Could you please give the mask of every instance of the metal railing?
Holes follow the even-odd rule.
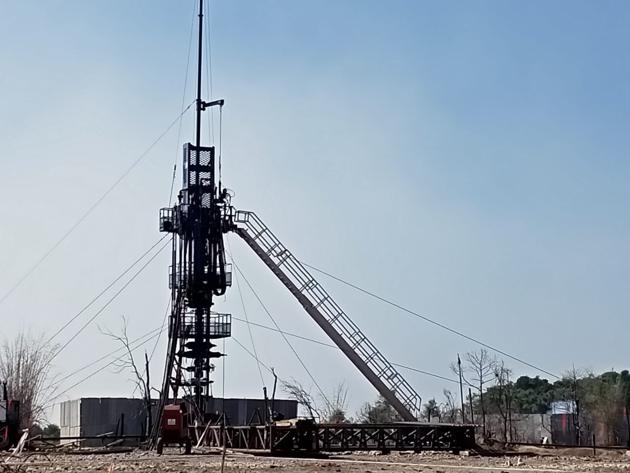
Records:
[[[246,211],[235,211],[234,222],[241,225],[236,232],[257,252],[262,251],[261,257],[285,285],[303,305],[309,314],[314,317],[319,314],[334,332],[329,332],[327,327],[318,321],[320,325],[385,398],[390,400],[392,395],[405,407],[396,409],[405,420],[415,420],[418,416],[421,404],[421,398],[411,386],[332,298],[328,293],[300,262],[278,239],[255,213]],[[335,340],[335,333],[339,335],[345,344]],[[348,352],[348,346],[354,354]],[[380,382],[375,381],[374,375]],[[393,402],[395,409],[397,403]]]
[[[231,337],[231,314],[219,313],[212,313],[209,317],[203,321],[204,326],[202,332],[203,333],[208,335],[210,339]],[[194,338],[196,334],[195,316],[193,312],[192,314],[181,315],[181,323],[178,325],[176,334],[170,334],[176,338],[183,339]],[[171,327],[170,332],[174,331]]]
[[[175,271],[172,264],[169,268],[169,288],[172,289],[174,288],[179,289],[185,289],[187,286],[188,277],[190,273],[186,268],[182,269],[176,268]],[[233,279],[232,274],[232,263],[225,263],[225,272],[226,286],[231,288]],[[214,271],[217,278],[219,277],[219,272],[218,268]]]

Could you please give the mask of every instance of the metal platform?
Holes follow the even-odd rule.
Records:
[[[264,426],[229,426],[224,428],[227,448],[241,450],[257,450],[280,454],[316,454],[322,452],[357,451],[375,450],[380,451],[449,451],[457,453],[462,450],[472,449],[475,445],[475,430],[473,425],[451,424],[402,423],[380,424],[316,424],[311,421],[300,421],[289,423]],[[222,448],[224,435],[222,426],[210,426],[208,434],[210,446]]]

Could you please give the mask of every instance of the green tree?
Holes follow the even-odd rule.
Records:
[[[520,376],[513,385],[513,403],[515,412],[527,414],[544,414],[549,410],[553,395],[553,385],[546,379],[542,379],[538,376],[533,378],[526,376]]]
[[[426,420],[427,422],[431,422],[432,418],[437,418],[439,423],[441,420],[441,411],[439,405],[434,398],[427,401],[424,405],[422,409],[422,415]]]
[[[362,408],[358,414],[358,418],[360,422],[376,424],[389,423],[403,420],[402,419],[392,406],[381,395],[374,403],[366,403]]]
[[[624,415],[626,423],[627,446],[630,447],[630,373],[627,369],[620,372],[619,378],[619,382],[621,390],[621,394],[623,406]]]

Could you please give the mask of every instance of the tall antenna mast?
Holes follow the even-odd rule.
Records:
[[[204,108],[203,102],[201,98],[202,90],[202,73],[203,29],[203,0],[199,0],[199,12],[198,16],[199,20],[198,33],[198,61],[197,77],[196,118],[196,140],[195,144],[198,149],[201,144],[201,113]]]

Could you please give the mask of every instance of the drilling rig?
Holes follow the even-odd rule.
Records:
[[[247,425],[230,440],[226,440],[226,425],[211,425],[218,418],[208,410],[215,359],[224,355],[216,350],[216,341],[231,336],[231,315],[213,311],[214,297],[223,295],[231,284],[231,264],[226,262],[223,236],[230,231],[238,235],[279,280],[349,360],[396,411],[405,423],[391,426],[380,426],[380,433],[356,433],[371,427],[349,425],[342,437],[353,436],[362,439],[355,447],[366,450],[366,438],[389,439],[378,444],[392,448],[392,439],[399,439],[394,448],[419,450],[426,449],[456,450],[474,442],[474,427],[466,426],[418,424],[417,420],[421,404],[420,396],[395,367],[334,300],[297,257],[283,244],[254,212],[239,210],[232,207],[230,194],[221,184],[221,155],[216,156],[215,147],[202,144],[202,113],[215,106],[222,112],[223,100],[203,101],[202,89],[203,0],[199,0],[199,9],[195,145],[187,142],[183,148],[182,186],[174,206],[160,209],[160,231],[172,234],[172,253],[169,277],[171,296],[171,310],[168,326],[168,348],[157,421],[152,434],[153,444],[161,454],[165,445],[178,444],[190,454],[192,441],[202,439],[205,428],[215,433],[209,442],[234,445],[244,440],[246,448],[262,448],[274,451],[317,450],[331,440],[326,425],[301,427],[276,425],[269,418],[250,444]],[[304,440],[320,438],[312,443]]]
[[[223,236],[228,231],[229,195],[216,178],[216,155],[214,146],[204,146],[202,138],[202,113],[212,107],[223,108],[224,100],[203,101],[202,93],[203,0],[199,1],[199,11],[196,114],[196,144],[186,143],[183,148],[182,186],[174,206],[160,210],[160,232],[172,233],[172,261],[170,269],[171,309],[168,326],[169,334],[168,350],[159,411],[157,449],[160,454],[165,444],[182,444],[189,454],[195,426],[206,425],[211,416],[207,408],[210,395],[211,375],[214,368],[213,361],[222,356],[213,342],[231,335],[231,315],[213,312],[213,297],[223,295],[231,284],[230,265],[226,263]]]
[[[190,452],[192,439],[196,438],[198,429],[215,420],[208,409],[213,361],[223,355],[217,351],[214,341],[231,336],[231,316],[213,311],[213,297],[224,295],[231,282],[231,264],[226,262],[223,237],[227,232],[234,232],[248,245],[300,303],[306,311],[377,390],[406,421],[416,421],[421,400],[418,394],[345,313],[300,262],[275,236],[255,213],[236,210],[231,206],[230,195],[222,185],[220,175],[221,156],[216,157],[215,146],[205,146],[202,142],[202,113],[216,106],[221,114],[224,100],[203,101],[202,89],[203,0],[199,0],[196,115],[196,144],[186,143],[183,148],[182,186],[175,205],[160,210],[160,231],[172,234],[172,257],[169,275],[171,298],[168,347],[157,422],[152,435],[159,454],[167,444],[178,444]]]

